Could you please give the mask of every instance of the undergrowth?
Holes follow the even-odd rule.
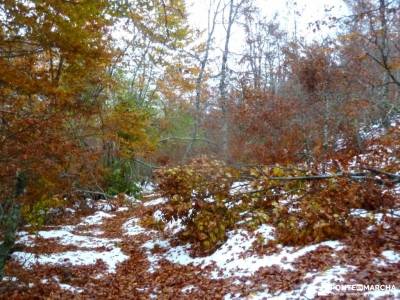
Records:
[[[254,228],[262,224],[271,224],[276,228],[275,235],[278,243],[294,246],[344,238],[352,234],[360,234],[366,226],[374,222],[372,218],[369,223],[357,222],[351,213],[352,209],[384,210],[393,206],[396,198],[384,189],[377,181],[367,179],[358,181],[348,177],[324,178],[317,180],[285,180],[286,178],[305,177],[313,174],[296,168],[279,166],[244,169],[235,169],[220,162],[203,157],[192,161],[187,165],[158,170],[156,175],[161,195],[169,200],[162,210],[166,222],[180,218],[186,226],[178,237],[183,242],[190,242],[199,254],[206,254],[215,250],[225,241],[228,231],[236,227],[242,215],[251,216],[241,223]],[[240,182],[239,189],[232,189],[234,183]]]

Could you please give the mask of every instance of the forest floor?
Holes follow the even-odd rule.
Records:
[[[17,248],[7,266],[3,285],[10,285],[6,291],[7,297],[30,299],[34,297],[56,298],[127,299],[313,299],[319,296],[339,295],[336,285],[366,284],[371,285],[389,285],[388,289],[364,291],[347,291],[346,295],[357,298],[400,298],[400,247],[398,243],[383,243],[379,253],[370,247],[373,229],[369,228],[364,237],[357,239],[351,238],[338,241],[329,241],[297,248],[277,245],[274,249],[253,247],[255,240],[262,236],[264,241],[274,240],[274,228],[269,225],[262,225],[252,233],[238,224],[238,228],[229,232],[227,241],[214,253],[205,257],[190,257],[190,245],[180,245],[173,235],[184,226],[178,221],[168,223],[164,230],[146,229],[139,224],[142,217],[151,214],[156,218],[162,218],[161,208],[166,200],[150,193],[141,201],[137,200],[87,201],[88,210],[85,215],[73,208],[66,209],[57,226],[46,226],[34,234],[29,234],[29,227],[18,233]],[[400,236],[400,211],[391,211],[388,215],[374,214],[379,222],[384,222],[387,232],[396,237]],[[354,215],[360,218],[370,218],[371,214],[362,210],[354,210]]]
[[[149,188],[141,200],[121,196],[107,201],[86,199],[77,207],[64,208],[61,214],[52,220],[52,226],[41,227],[38,231],[28,226],[19,231],[16,248],[6,266],[5,277],[1,283],[1,299],[24,299],[202,299],[313,299],[317,298],[388,299],[400,299],[400,183],[387,189],[396,196],[397,201],[391,210],[384,212],[353,209],[352,216],[361,222],[375,218],[375,224],[368,227],[358,236],[350,235],[346,238],[298,247],[292,247],[267,242],[276,240],[274,226],[264,224],[253,230],[248,229],[245,216],[236,224],[236,228],[227,233],[227,240],[213,253],[204,257],[192,257],[190,244],[182,244],[175,236],[185,227],[180,220],[170,221],[163,229],[144,226],[149,216],[156,220],[163,220],[162,208],[168,201]],[[361,163],[378,159],[381,169],[399,159],[395,153],[400,153],[398,149],[372,144],[367,152],[354,158],[350,165],[356,166]]]

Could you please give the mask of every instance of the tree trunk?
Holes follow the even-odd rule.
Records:
[[[229,12],[227,28],[226,30],[225,45],[222,58],[221,69],[220,81],[219,85],[220,99],[220,103],[222,115],[221,142],[221,147],[223,158],[227,161],[229,158],[229,132],[227,100],[227,85],[226,80],[227,74],[227,63],[229,52],[229,45],[231,34],[231,30],[235,17],[238,8],[234,9],[234,0],[229,0]]]
[[[209,53],[213,36],[215,30],[216,20],[221,0],[219,0],[217,6],[211,19],[211,7],[212,3],[211,0],[209,5],[208,20],[208,35],[206,43],[206,47],[204,55],[200,62],[200,69],[199,74],[196,80],[195,110],[195,118],[194,122],[192,135],[192,139],[187,148],[185,152],[183,160],[186,161],[187,158],[192,150],[194,144],[198,138],[198,134],[201,121],[201,92],[202,84],[204,77],[206,66],[208,62]]]

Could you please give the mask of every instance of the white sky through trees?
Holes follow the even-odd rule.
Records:
[[[310,42],[315,39],[320,39],[328,35],[334,34],[335,29],[329,29],[323,26],[322,30],[314,33],[310,25],[316,21],[327,20],[328,14],[339,17],[347,14],[346,6],[342,0],[254,0],[261,13],[268,20],[272,20],[275,14],[278,14],[277,20],[281,23],[281,29],[286,30],[293,38],[296,27],[297,37],[304,37],[306,42]],[[201,30],[206,30],[209,0],[186,0],[188,5],[189,22],[193,26]],[[231,51],[233,55],[238,54],[238,58],[242,51],[245,38],[241,24],[235,24],[233,28],[230,46]],[[224,43],[225,31],[222,21],[222,15],[218,19],[213,46],[215,50],[212,56],[217,56],[221,54]]]
[[[345,3],[341,0],[260,0],[255,0],[256,6],[261,9],[262,14],[268,18],[272,18],[275,14],[279,14],[279,19],[282,25],[283,29],[287,29],[289,32],[293,32],[295,20],[294,15],[294,11],[298,11],[297,22],[298,30],[301,35],[310,35],[309,24],[317,20],[322,20],[326,18],[327,14],[325,10],[327,9],[331,10],[331,14],[337,17],[345,14],[346,10]],[[188,4],[189,19],[192,25],[201,29],[205,29],[207,25],[207,15],[209,0],[186,0]],[[221,22],[221,18],[219,18],[219,22]]]

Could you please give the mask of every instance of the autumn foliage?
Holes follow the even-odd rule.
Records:
[[[373,177],[367,177],[356,180],[351,175],[329,176],[314,176],[311,172],[293,167],[269,166],[239,169],[230,168],[218,161],[201,158],[193,161],[187,165],[168,169],[162,169],[157,172],[160,193],[169,200],[162,210],[166,222],[181,219],[187,227],[184,231],[179,233],[179,237],[183,242],[190,241],[194,246],[195,251],[202,254],[215,250],[226,238],[226,232],[236,226],[236,222],[241,219],[250,227],[266,223],[276,226],[277,241],[285,245],[301,245],[345,238],[352,234],[359,234],[375,221],[361,223],[350,213],[355,209],[364,209],[370,211],[385,211],[392,208],[396,204],[395,195],[384,191]]]
[[[109,30],[113,20],[112,7],[108,1],[85,2],[77,9],[73,3],[62,1],[39,1],[33,8],[22,2],[6,1],[1,5],[7,16],[6,25],[1,32],[1,55],[0,59],[1,95],[0,113],[1,119],[1,151],[2,155],[0,176],[2,180],[1,192],[6,198],[15,194],[15,182],[19,176],[25,178],[23,199],[35,201],[72,192],[74,188],[92,189],[96,185],[102,185],[101,175],[106,171],[102,160],[119,157],[133,157],[151,149],[145,128],[148,120],[147,114],[132,106],[118,100],[111,102],[107,90],[112,86],[118,86],[108,71],[115,63],[112,58],[118,54],[113,47]]]
[[[187,226],[185,231],[180,233],[180,237],[184,240],[192,241],[204,254],[216,249],[226,238],[226,231],[233,227],[238,218],[238,215],[226,207],[230,199],[230,189],[232,185],[238,178],[238,174],[237,170],[227,167],[221,161],[211,160],[203,157],[194,160],[187,165],[158,170],[156,175],[161,194],[169,199],[168,205],[164,206],[162,210],[166,221],[174,219],[182,219]]]
[[[323,24],[336,29],[334,36],[308,41],[282,29],[278,18],[267,20],[250,0],[220,2],[209,10],[207,31],[202,32],[189,26],[186,2],[182,0],[127,1],[31,0],[2,0],[0,7],[0,241],[0,280],[4,265],[13,249],[18,227],[29,224],[32,231],[53,222],[66,207],[75,205],[83,211],[88,199],[106,199],[133,206],[141,201],[143,186],[150,181],[156,185],[155,193],[166,201],[158,207],[163,218],[156,220],[150,208],[140,207],[141,223],[146,229],[163,231],[171,221],[181,221],[183,229],[174,235],[174,243],[189,244],[194,255],[207,255],[216,251],[236,228],[254,229],[266,223],[275,229],[276,241],[267,246],[300,246],[331,240],[341,240],[367,233],[381,243],[385,224],[377,222],[374,216],[362,219],[353,213],[356,209],[382,214],[383,218],[398,205],[398,195],[391,189],[399,183],[400,131],[400,50],[398,29],[400,22],[398,1],[372,0],[345,1],[352,14],[341,18],[332,17]],[[240,23],[247,35],[240,53],[233,53],[231,30]],[[224,47],[221,54],[214,35],[219,15],[226,26]],[[256,249],[264,250],[264,241],[257,241]],[[378,229],[372,233],[367,232],[372,224]],[[139,251],[130,242],[129,251]],[[315,31],[320,30],[321,23],[316,22]]]

